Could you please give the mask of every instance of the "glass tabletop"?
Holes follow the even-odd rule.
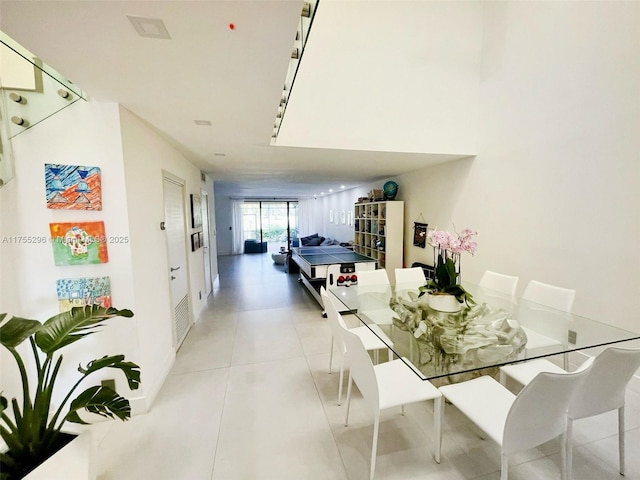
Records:
[[[423,380],[435,380],[440,384],[462,381],[486,374],[495,374],[500,366],[536,358],[567,355],[572,352],[601,348],[616,344],[626,348],[640,348],[640,334],[628,331],[584,317],[513,297],[468,283],[462,283],[466,290],[473,295],[474,305],[461,305],[458,312],[440,311],[438,306],[430,302],[430,294],[421,294],[417,288],[403,285],[335,286],[328,289],[329,294],[336,298],[342,314],[354,314],[362,324],[367,326],[400,358]]]

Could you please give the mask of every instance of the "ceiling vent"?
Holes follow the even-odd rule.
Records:
[[[127,17],[132,24],[136,31],[141,37],[159,39],[170,39],[170,36],[162,20],[160,19],[147,18],[143,17],[128,16]]]

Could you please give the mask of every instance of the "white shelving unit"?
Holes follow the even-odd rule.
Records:
[[[378,260],[379,268],[385,268],[390,279],[395,277],[395,268],[403,268],[404,201],[380,201],[378,202],[363,202],[354,204],[355,224],[354,251]]]

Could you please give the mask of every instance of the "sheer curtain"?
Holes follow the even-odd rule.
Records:
[[[233,237],[232,244],[232,254],[242,254],[244,250],[243,241],[242,212],[241,207],[244,200],[238,199],[231,199],[232,213],[232,233]]]
[[[298,215],[299,237],[302,237],[314,232],[310,232],[311,224],[311,205],[309,204],[310,200],[300,200],[298,203]]]

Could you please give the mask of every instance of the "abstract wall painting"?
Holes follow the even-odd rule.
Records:
[[[56,286],[60,312],[69,311],[72,307],[96,304],[109,309],[112,305],[111,298],[110,281],[109,277],[95,277],[93,278],[62,279],[56,280]]]
[[[102,210],[101,185],[101,173],[100,168],[94,167],[71,165],[45,164],[45,182],[47,207],[51,209],[101,210]]]
[[[202,212],[201,199],[200,195],[191,194],[190,196],[191,200],[192,228],[198,228],[202,226]]]
[[[50,223],[50,229],[55,265],[60,266],[108,263],[108,258],[107,245],[105,233],[104,222],[100,221],[98,222],[54,223]]]

